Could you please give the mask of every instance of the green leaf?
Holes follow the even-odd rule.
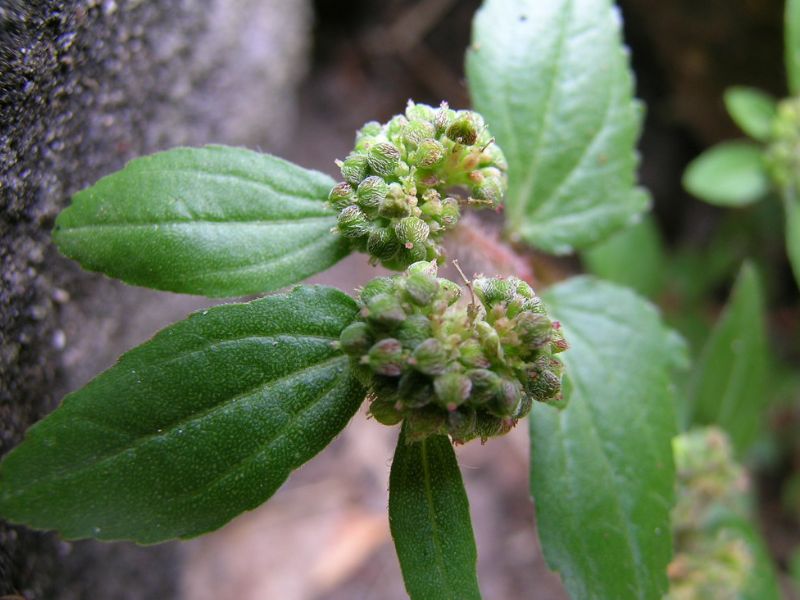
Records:
[[[659,293],[663,286],[666,265],[662,241],[657,227],[652,217],[645,217],[643,220],[615,234],[611,237],[583,253],[583,259],[588,271],[604,279],[629,287],[643,295],[652,297]]]
[[[404,429],[399,438],[392,465],[390,477],[389,515],[391,528],[407,591],[412,600],[461,600],[480,599],[476,570],[477,556],[469,512],[468,501],[454,452],[448,437],[439,435],[430,437],[420,442],[406,443]]]
[[[73,196],[73,204],[59,215],[52,235],[60,251],[90,271],[98,271],[132,284],[164,290],[210,296],[233,296],[271,291],[299,281],[336,263],[348,252],[347,242],[329,231],[336,223],[335,213],[323,202],[335,182],[323,173],[307,170],[278,158],[239,148],[211,146],[200,148],[178,148],[133,160],[122,169]]]
[[[800,94],[800,0],[787,0],[785,11],[785,57],[787,77],[790,92],[793,94]]]
[[[510,233],[545,251],[561,254],[590,245],[622,227],[648,206],[648,195],[634,187],[638,157],[635,148],[642,120],[642,106],[633,99],[633,81],[627,51],[622,44],[620,15],[610,0],[486,0],[473,22],[473,42],[467,54],[466,69],[473,105],[481,112],[506,155],[509,166],[509,190],[506,201],[507,225]]]
[[[784,190],[784,202],[786,217],[786,239],[787,251],[797,284],[800,286],[800,197],[794,189],[790,188]]]
[[[122,356],[118,363],[78,391],[67,396],[61,407],[29,430],[26,440],[0,463],[0,516],[39,529],[56,529],[66,538],[126,539],[149,544],[176,538],[189,538],[218,528],[240,513],[257,507],[272,495],[292,471],[323,449],[350,419],[364,398],[364,390],[351,374],[347,358],[332,344],[358,311],[354,300],[334,289],[322,287],[299,287],[288,294],[269,296],[250,303],[219,306],[198,313],[161,331],[150,341]]]
[[[550,311],[561,323],[571,348],[564,353],[566,409],[561,410],[536,402],[530,417],[531,441],[531,488],[536,503],[537,523],[545,557],[550,567],[560,573],[571,598],[614,600],[661,598],[667,587],[666,568],[672,556],[670,513],[673,502],[675,477],[671,441],[676,432],[669,373],[671,361],[666,330],[653,306],[626,288],[582,276],[557,285],[544,295]]]
[[[683,186],[693,195],[711,204],[722,206],[743,206],[759,200],[769,191],[770,185],[768,176],[763,163],[763,156],[760,147],[746,142],[736,141],[723,143],[708,150],[691,162],[684,173]]]
[[[751,264],[745,263],[739,274],[728,304],[705,345],[690,383],[687,424],[718,424],[727,431],[739,455],[749,447],[758,433],[767,394],[766,389],[767,350],[764,317],[764,303],[757,272]]]
[[[737,86],[726,89],[724,96],[725,105],[731,117],[746,134],[759,141],[768,141],[771,135],[772,124],[777,113],[776,102],[771,96],[757,89],[743,86]]]

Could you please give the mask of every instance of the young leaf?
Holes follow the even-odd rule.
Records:
[[[551,313],[560,320],[571,346],[564,354],[566,407],[562,410],[536,402],[530,417],[531,441],[531,488],[536,503],[537,521],[544,554],[550,567],[560,573],[571,597],[585,599],[661,598],[667,587],[666,568],[671,558],[670,512],[674,494],[674,469],[671,441],[676,432],[669,375],[671,360],[666,332],[654,307],[628,289],[582,276],[557,285],[544,295]]]
[[[741,270],[727,306],[711,334],[703,350],[690,383],[687,424],[718,424],[727,431],[736,450],[740,453],[748,448],[758,433],[766,396],[765,385],[767,354],[763,298],[757,272],[751,264],[746,263]]]
[[[468,501],[451,443],[446,436],[432,436],[420,442],[406,443],[404,431],[401,431],[392,465],[390,479],[389,515],[391,528],[407,591],[412,600],[461,600],[480,599],[476,570],[477,556],[469,512]]]
[[[240,148],[209,146],[201,148],[178,148],[133,160],[122,169],[73,196],[73,204],[59,215],[52,235],[60,251],[90,271],[99,271],[132,284],[164,290],[218,297],[271,291],[299,281],[336,263],[349,252],[346,241],[330,232],[337,219],[324,201],[335,182],[324,174],[302,168],[278,158]]]
[[[790,92],[793,94],[800,94],[800,0],[787,0],[785,11],[785,57],[787,77]]]
[[[653,297],[663,288],[665,261],[663,246],[657,226],[651,217],[645,217],[642,221],[616,233],[608,239],[594,246],[583,253],[583,260],[590,272],[609,281],[627,286],[641,294]]]
[[[332,345],[343,328],[351,322],[358,308],[352,299],[331,287],[299,287],[288,294],[271,296],[246,304],[224,305],[200,312],[163,330],[150,341],[122,356],[118,363],[78,391],[67,396],[60,408],[29,430],[26,440],[0,463],[0,516],[36,528],[56,529],[66,538],[124,539],[149,544],[176,538],[189,538],[220,527],[239,513],[255,508],[272,495],[294,469],[318,453],[343,428],[363,400],[364,390],[351,374],[347,357]]]
[[[770,185],[767,173],[764,166],[761,148],[747,142],[737,141],[723,143],[708,150],[692,161],[684,172],[683,185],[693,195],[711,204],[722,206],[743,206],[759,200],[768,192]]]
[[[741,86],[736,86],[726,89],[724,96],[725,105],[731,117],[742,130],[746,134],[759,141],[768,141],[771,135],[772,123],[777,114],[776,103],[772,97],[758,89]]]
[[[508,230],[527,242],[546,251],[560,254],[589,245],[625,225],[648,205],[647,195],[634,187],[638,159],[635,146],[640,130],[643,109],[633,98],[633,85],[627,51],[622,44],[619,15],[611,0],[486,0],[473,22],[473,42],[467,54],[466,69],[473,105],[483,114],[506,155],[509,167],[509,190],[506,201]]]
[[[797,284],[800,286],[800,197],[796,191],[791,188],[784,189],[784,199],[786,218],[786,237],[787,251]]]

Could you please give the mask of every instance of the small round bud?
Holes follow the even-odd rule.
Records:
[[[380,135],[382,130],[381,124],[376,121],[369,121],[362,126],[362,128],[357,131],[355,140],[357,146],[361,143],[368,139],[370,139]]]
[[[502,418],[510,418],[514,416],[517,411],[523,396],[523,391],[522,386],[517,380],[504,377],[502,379],[499,393],[495,395],[487,405],[487,409],[490,413]]]
[[[407,318],[404,310],[398,299],[394,296],[389,294],[378,294],[369,300],[366,306],[367,310],[367,319],[372,323],[388,327],[393,327],[400,324]]]
[[[462,373],[454,372],[450,372],[439,376],[434,379],[434,388],[439,404],[448,410],[452,411],[466,401],[470,394],[472,386],[471,379]]]
[[[428,105],[415,103],[409,99],[405,112],[406,118],[410,121],[418,120],[432,122],[435,115],[434,109]]]
[[[471,406],[460,406],[455,410],[449,411],[447,417],[447,426],[448,434],[452,437],[454,441],[462,443],[475,437],[476,412]]]
[[[359,153],[351,153],[340,166],[340,170],[343,178],[353,186],[357,186],[360,182],[367,175],[368,165],[367,155]]]
[[[456,225],[460,217],[460,211],[457,200],[448,196],[442,202],[442,209],[440,221],[445,228],[451,228]]]
[[[483,368],[478,369],[473,369],[467,372],[467,376],[469,377],[472,384],[472,389],[470,397],[470,403],[474,405],[485,404],[502,392],[502,378],[489,369]]]
[[[402,373],[404,360],[402,345],[398,340],[391,338],[385,338],[372,346],[369,351],[368,355],[368,363],[371,369],[377,374],[392,377],[398,376]]]
[[[406,194],[399,183],[390,183],[389,190],[387,195],[381,203],[379,210],[379,216],[386,218],[396,218],[403,217],[409,214],[409,206]]]
[[[472,191],[476,199],[482,200],[492,207],[499,205],[502,201],[507,186],[504,176],[495,169],[485,169],[485,171],[497,171],[497,173],[492,173],[484,177],[480,184],[474,187]]]
[[[472,115],[468,113],[460,113],[456,118],[448,127],[446,131],[446,136],[456,143],[469,146],[476,142],[478,134],[478,129],[476,126],[475,121]]]
[[[425,139],[419,143],[417,149],[413,155],[412,161],[415,166],[425,169],[431,169],[436,167],[444,160],[445,152],[444,146],[438,141],[433,139]]]
[[[411,411],[405,419],[407,429],[406,432],[406,438],[409,443],[422,440],[433,435],[441,434],[446,432],[446,415],[434,406],[426,406],[417,410]]]
[[[388,260],[395,256],[400,249],[401,246],[393,230],[389,228],[379,228],[372,231],[369,235],[367,242],[367,252],[372,256],[381,260]]]
[[[392,174],[400,161],[400,153],[396,146],[387,142],[374,145],[370,148],[367,160],[370,168],[377,174],[383,176],[388,176]]]
[[[338,231],[345,237],[352,238],[356,238],[364,236],[368,234],[372,227],[367,217],[358,206],[352,205],[343,209],[339,214],[337,220]]]
[[[423,260],[426,260],[430,258],[427,243],[423,241],[415,243],[409,241],[402,245],[399,254],[402,264],[407,264]]]
[[[439,340],[432,338],[428,338],[414,349],[412,356],[412,364],[415,369],[424,374],[433,376],[442,374],[446,368],[448,356],[447,352]]]
[[[527,348],[537,350],[543,348],[550,343],[553,330],[552,323],[549,318],[544,315],[530,312],[522,312],[513,319],[513,330],[518,336],[520,340]]]
[[[368,304],[372,298],[380,294],[391,294],[395,286],[394,278],[390,277],[376,277],[369,282],[360,290],[359,299],[363,304]]]
[[[367,323],[357,321],[347,326],[342,332],[339,340],[342,348],[347,354],[354,355],[361,355],[368,351],[374,341]]]
[[[430,320],[426,316],[419,314],[412,314],[403,322],[395,332],[396,336],[406,348],[413,349],[430,337],[432,333]]]
[[[448,128],[455,115],[455,112],[451,110],[446,102],[442,102],[438,110],[436,110],[434,117],[434,124],[437,136],[443,134]]]
[[[439,284],[436,278],[422,273],[410,273],[405,282],[405,289],[408,299],[415,304],[419,306],[426,306],[432,302],[439,290]]]
[[[429,226],[423,220],[416,217],[404,217],[395,226],[395,230],[398,239],[406,248],[410,248],[418,244],[422,245],[427,238],[430,232]],[[424,260],[423,258],[417,260]]]
[[[455,304],[461,296],[462,291],[459,285],[447,279],[439,279],[440,287],[440,298],[449,306]]]
[[[356,197],[355,193],[351,185],[346,182],[341,182],[332,188],[328,197],[328,202],[334,210],[340,211],[349,206],[355,203]]]
[[[435,134],[435,128],[430,122],[417,120],[411,120],[405,128],[403,135],[404,142],[409,145],[416,147],[426,140],[431,140]]]
[[[375,176],[369,176],[364,179],[359,184],[356,191],[358,205],[368,213],[371,211],[377,211],[389,191],[389,186],[382,178]]]
[[[481,345],[479,341],[474,339],[468,339],[461,343],[459,348],[460,352],[460,361],[463,366],[470,368],[486,368],[490,366],[490,363],[484,354]]]
[[[516,292],[516,280],[496,278],[478,277],[473,280],[473,289],[483,303],[488,308],[500,303],[507,303],[514,299]]]

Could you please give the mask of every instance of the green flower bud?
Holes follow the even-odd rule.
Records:
[[[485,321],[481,321],[476,324],[477,335],[484,353],[490,361],[499,360],[503,359],[504,353],[500,342],[500,338],[495,328]]]
[[[438,267],[435,263],[428,261],[418,261],[408,266],[406,270],[408,275],[414,275],[421,274],[430,277],[437,277],[438,273]]]
[[[426,140],[429,140],[435,136],[435,129],[432,123],[426,121],[416,120],[412,120],[407,125],[403,133],[403,138],[406,144],[416,147]]]
[[[454,227],[457,223],[460,216],[460,211],[458,203],[454,198],[448,197],[442,201],[442,209],[440,221],[443,226],[448,229]]]
[[[338,231],[345,237],[350,238],[357,238],[367,235],[370,231],[372,226],[367,217],[361,209],[355,205],[351,205],[342,210],[339,214],[337,220]]]
[[[491,173],[485,174],[481,182],[472,188],[473,195],[476,199],[484,201],[491,207],[497,206],[501,203],[504,196],[507,185],[505,178],[497,169],[489,168],[483,170]]]
[[[408,414],[405,419],[406,427],[406,439],[408,443],[418,442],[433,435],[446,433],[446,414],[435,407],[431,406],[425,406]]]
[[[406,127],[408,127],[409,119],[402,115],[396,115],[385,125],[385,131],[388,138],[393,141],[402,141],[402,137]]]
[[[501,303],[507,303],[514,299],[516,292],[517,282],[516,278],[505,279],[497,278],[477,277],[472,282],[475,293],[484,305],[488,308]]]
[[[474,369],[467,372],[467,376],[469,377],[472,384],[472,389],[470,397],[470,403],[474,405],[484,404],[492,400],[498,395],[502,393],[502,380],[500,376],[488,369],[484,368]]]
[[[461,296],[462,291],[459,285],[447,279],[439,279],[440,289],[440,298],[445,301],[448,306],[453,305]]]
[[[402,406],[407,409],[417,409],[429,404],[434,395],[433,386],[429,377],[417,371],[409,370],[401,376],[397,386],[397,395]]]
[[[345,352],[350,355],[361,355],[367,352],[374,342],[370,329],[366,323],[357,321],[347,326],[340,335],[340,345]]]
[[[502,418],[512,418],[518,409],[523,397],[523,388],[519,381],[505,377],[502,378],[499,393],[494,396],[487,405],[488,412]]]
[[[433,169],[444,161],[445,153],[445,148],[441,143],[434,139],[425,139],[419,143],[417,149],[414,153],[411,159],[412,163],[419,168],[428,169]]]
[[[466,406],[461,406],[456,409],[448,412],[447,419],[447,426],[448,434],[452,437],[454,441],[462,443],[475,437],[476,416],[476,412],[472,407]]]
[[[405,282],[405,286],[406,294],[410,301],[419,306],[425,306],[431,303],[439,291],[439,284],[435,276],[431,276],[421,273],[414,273],[409,275]]]
[[[459,406],[465,402],[470,395],[472,384],[471,379],[462,373],[454,372],[450,372],[439,376],[434,379],[434,390],[439,404],[450,411],[454,410]]]
[[[401,248],[399,256],[402,264],[406,265],[418,261],[430,259],[427,242],[422,242],[416,243],[406,242]]]
[[[446,102],[442,102],[438,110],[436,110],[434,117],[434,124],[437,136],[442,135],[449,127],[452,120],[455,116],[455,112],[451,110]]]
[[[414,350],[411,357],[411,364],[415,369],[424,374],[433,376],[442,374],[447,366],[448,354],[440,341],[434,338],[429,338],[417,346]]]
[[[351,185],[346,182],[342,182],[334,186],[328,196],[328,202],[334,210],[340,211],[349,206],[355,203],[356,196]]]
[[[553,330],[552,323],[549,318],[544,315],[530,312],[522,312],[513,319],[513,330],[518,336],[520,340],[527,348],[537,350],[543,348],[550,343]]]
[[[478,129],[475,123],[475,119],[472,113],[465,112],[457,115],[455,120],[447,127],[446,133],[447,137],[456,143],[469,146],[476,142],[478,135]]]
[[[430,228],[423,220],[416,217],[405,217],[398,222],[395,226],[395,231],[401,244],[410,249],[417,245],[422,245],[427,239],[430,232]],[[418,259],[423,261],[425,257]]]
[[[395,256],[400,249],[400,244],[393,230],[388,228],[380,228],[372,231],[369,236],[366,249],[370,255],[381,260],[388,260]]]
[[[368,282],[361,290],[359,294],[359,299],[363,304],[367,304],[373,298],[379,294],[391,294],[395,287],[395,279],[392,277],[377,277]]]
[[[391,338],[386,338],[374,344],[370,349],[367,356],[370,368],[377,374],[392,377],[396,377],[401,375],[403,369],[404,359],[402,345],[398,340]]]
[[[406,348],[413,349],[430,337],[432,332],[430,320],[426,316],[419,314],[413,314],[404,320],[395,333],[396,336]]]
[[[479,341],[475,339],[468,339],[461,343],[459,347],[461,364],[469,368],[476,368],[480,369],[489,367],[490,363],[483,353],[482,347]]]
[[[405,112],[406,118],[410,121],[418,120],[431,122],[434,120],[435,112],[433,108],[424,104],[417,104],[410,100],[409,99]]]
[[[386,218],[394,218],[403,217],[409,214],[409,204],[405,193],[399,183],[390,183],[389,190],[387,195],[382,202],[379,211],[380,216]]]
[[[357,186],[357,204],[369,214],[372,211],[377,211],[383,201],[386,197],[389,191],[389,186],[382,178],[375,176],[368,176]]]
[[[376,121],[369,121],[362,126],[362,128],[357,131],[355,140],[357,146],[364,141],[368,139],[371,139],[381,134],[382,128],[381,124]]]
[[[532,369],[528,371],[525,386],[526,393],[532,396],[538,401],[545,402],[549,400],[557,398],[561,392],[561,384],[560,363],[558,363],[557,371],[551,366],[549,367],[536,363]]]
[[[366,306],[366,318],[372,323],[387,327],[394,327],[402,323],[406,318],[406,314],[400,302],[394,295],[386,294],[378,294],[370,299]]]
[[[369,413],[375,420],[384,425],[390,426],[395,425],[401,421],[402,421],[403,416],[401,412],[397,410],[394,402],[376,399],[369,405]]]
[[[377,174],[383,176],[387,176],[392,175],[400,160],[400,153],[396,146],[388,142],[379,143],[371,147],[368,154],[367,159],[369,167]]]
[[[368,163],[366,155],[359,153],[351,153],[340,166],[340,170],[343,178],[353,186],[357,186],[360,182],[367,175]]]

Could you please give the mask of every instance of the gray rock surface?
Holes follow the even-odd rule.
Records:
[[[64,393],[75,388],[112,363],[121,352],[151,336],[156,329],[209,302],[202,299],[150,292],[86,273],[57,254],[48,238],[53,219],[74,192],[117,169],[132,157],[176,145],[217,142],[272,149],[280,146],[292,122],[295,86],[305,70],[311,11],[306,1],[254,0],[0,0],[0,313],[0,456],[20,442],[27,427],[53,409]],[[178,554],[173,546],[142,548],[127,544],[71,543],[0,522],[0,594],[21,594],[26,598],[172,598],[176,593]]]

